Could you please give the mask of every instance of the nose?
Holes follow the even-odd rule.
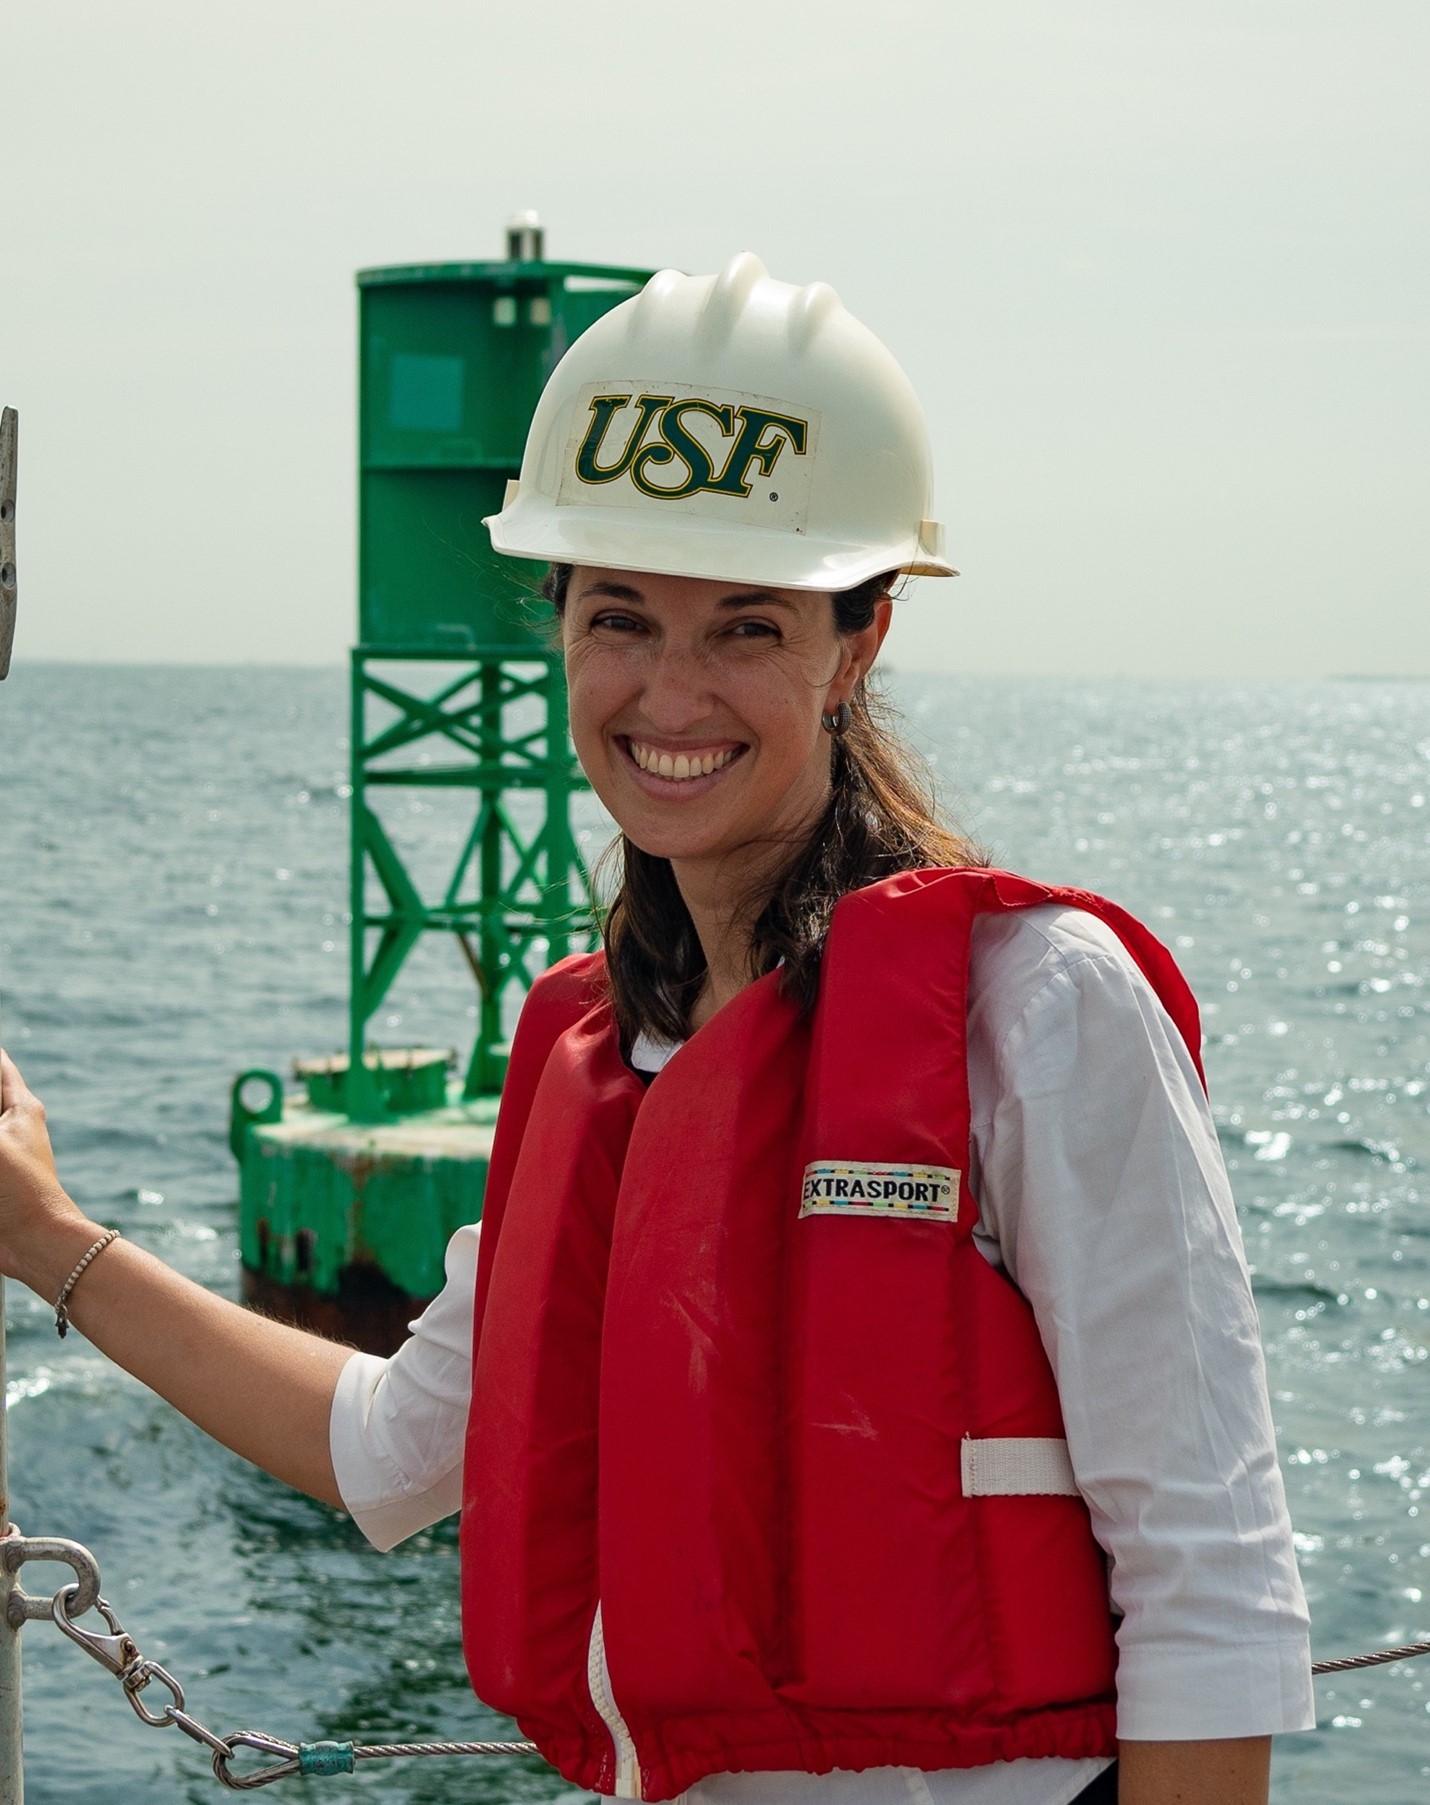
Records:
[[[687,731],[709,717],[716,703],[709,686],[708,669],[692,648],[667,642],[653,649],[645,670],[645,679],[640,700],[642,711],[652,728],[659,732],[674,735]]]

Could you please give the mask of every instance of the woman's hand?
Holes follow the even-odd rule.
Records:
[[[11,1058],[0,1050],[0,1273],[20,1280],[47,1298],[53,1298],[81,1255],[103,1231],[85,1217],[63,1190],[56,1169],[41,1101],[28,1088]]]

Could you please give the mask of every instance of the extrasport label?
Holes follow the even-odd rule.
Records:
[[[957,1221],[960,1172],[954,1169],[889,1162],[823,1161],[809,1164],[803,1176],[800,1217],[826,1215],[951,1222]]]

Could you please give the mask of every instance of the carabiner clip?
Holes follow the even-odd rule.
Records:
[[[52,1602],[53,1621],[63,1633],[103,1665],[115,1676],[122,1680],[128,1671],[140,1658],[138,1647],[120,1623],[110,1606],[101,1596],[96,1599],[95,1607],[102,1615],[111,1633],[107,1635],[96,1634],[79,1627],[69,1616],[69,1602],[80,1592],[77,1584],[60,1588]]]

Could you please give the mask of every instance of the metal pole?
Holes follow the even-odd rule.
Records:
[[[16,615],[17,583],[15,552],[16,489],[18,446],[18,416],[15,409],[7,407],[0,411],[0,680],[8,674]]]
[[[11,1623],[8,1611],[10,1596],[17,1575],[0,1564],[0,1805],[23,1805],[23,1780],[20,1623]],[[17,590],[15,530],[18,447],[18,417],[14,408],[0,410],[0,680],[8,674],[16,615]],[[15,1534],[9,1518],[9,1504],[4,1281],[0,1277],[0,1535]]]
[[[0,1566],[0,1805],[23,1805],[23,1772],[20,1623],[11,1624],[8,1613],[11,1592],[18,1582],[18,1574],[7,1566]],[[0,1277],[0,1519],[6,1535],[13,1533],[9,1518],[8,1456],[4,1306],[4,1280]]]

